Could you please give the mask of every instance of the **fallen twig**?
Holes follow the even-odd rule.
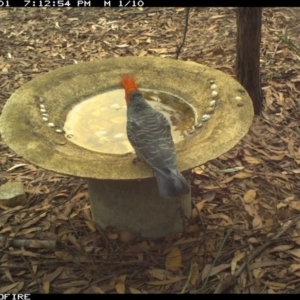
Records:
[[[40,245],[49,249],[55,249],[56,247],[56,242],[55,240],[51,240],[25,239],[5,238],[7,237],[0,236],[0,244],[4,244],[7,242],[9,242],[9,246],[10,245],[14,247],[30,247],[35,248]]]
[[[178,46],[176,53],[176,59],[178,59],[180,52],[185,42],[187,32],[188,28],[189,13],[191,8],[190,7],[186,7],[185,10],[186,10],[185,25],[183,35],[181,42]]]

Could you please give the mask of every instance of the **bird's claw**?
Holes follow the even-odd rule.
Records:
[[[136,162],[141,162],[141,159],[139,157],[135,157],[132,162],[134,164],[138,163]]]

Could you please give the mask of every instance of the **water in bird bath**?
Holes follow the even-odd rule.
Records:
[[[72,108],[68,114],[64,126],[65,136],[76,145],[94,151],[113,154],[126,154],[134,151],[127,138],[126,128],[127,114],[126,116],[127,109],[123,89],[117,89],[93,97],[79,103]],[[171,131],[174,142],[177,143],[185,137],[186,133],[192,130],[195,123],[195,114],[193,108],[184,100],[172,94],[160,91],[145,89],[141,89],[145,99],[153,107],[160,112],[167,118],[171,125]]]

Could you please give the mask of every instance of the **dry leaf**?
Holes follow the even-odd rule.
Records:
[[[239,179],[252,178],[253,176],[253,174],[252,173],[244,172],[239,172],[234,175],[230,177],[229,177],[222,181],[222,183],[228,183],[232,181],[234,179]]]
[[[275,252],[286,251],[294,247],[293,245],[281,245],[274,247],[275,248],[269,250],[270,253]]]
[[[81,290],[81,288],[73,287],[71,287],[67,289],[62,293],[65,294],[79,294]]]
[[[255,279],[259,279],[263,277],[264,274],[265,276],[265,271],[260,268],[257,268],[252,271],[252,272]]]
[[[212,270],[210,270],[211,266],[211,264],[207,264],[202,271],[202,275],[201,278],[203,282],[205,280],[207,276],[213,276],[224,270],[225,270],[231,267],[231,265],[229,264],[222,264],[212,268]]]
[[[229,216],[225,214],[221,213],[216,213],[218,214],[215,214],[207,216],[207,218],[212,219],[222,219],[226,221],[228,225],[234,224],[233,223],[233,222]]]
[[[21,255],[31,257],[36,257],[40,255],[38,253],[34,253],[30,251],[26,251],[23,247],[21,250],[10,251],[9,254],[12,255],[17,255],[17,256]]]
[[[289,273],[293,273],[298,270],[300,269],[300,264],[292,264],[288,269]]]
[[[107,232],[106,234],[108,239],[113,240],[117,239],[118,238],[118,234],[116,233],[111,232]]]
[[[244,198],[244,202],[247,204],[254,202],[256,197],[256,190],[249,190],[245,193]]]
[[[191,217],[193,220],[199,216],[198,210],[200,212],[203,208],[206,201],[207,200],[203,200],[197,203],[196,204],[195,206],[197,207],[193,208]]]
[[[95,232],[96,230],[95,226],[93,225],[94,224],[89,221],[85,221],[85,223],[91,231],[91,232]]]
[[[235,255],[231,262],[231,274],[235,274],[234,273],[236,269],[237,264],[240,260],[244,258],[246,254],[246,252],[241,252],[238,250],[235,254]]]
[[[244,172],[240,172],[236,174],[232,177],[235,178],[241,179],[253,177],[253,174],[252,173]]]
[[[46,280],[48,279],[44,279],[43,282],[43,292],[47,294],[49,293],[50,289],[50,282]]]
[[[46,275],[46,280],[50,283],[57,277],[61,274],[64,269],[64,267],[58,267],[55,271],[51,273]]]
[[[223,18],[226,16],[224,15],[217,15],[209,17],[212,19],[216,19]]]
[[[129,289],[132,295],[133,294],[142,294],[142,292],[137,289],[133,288],[134,287],[129,287]]]
[[[224,57],[225,53],[224,48],[222,47],[217,47],[219,48],[214,49],[212,54],[215,55],[223,55]]]
[[[262,228],[263,224],[262,220],[258,214],[256,213],[253,220],[252,221],[252,225],[254,229],[257,229]]]
[[[24,282],[19,282],[17,286],[12,289],[11,292],[13,294],[18,294],[22,289],[24,285]]]
[[[182,259],[181,255],[181,251],[179,247],[176,247],[167,255],[165,264],[167,269],[167,270],[176,271],[181,265]]]
[[[280,202],[280,203],[276,205],[277,209],[283,208],[287,206],[289,204],[283,203],[285,202]]]
[[[105,293],[101,288],[94,285],[92,287],[93,291],[97,294],[105,294]]]
[[[26,228],[31,226],[36,223],[43,217],[40,216],[38,216],[34,218],[25,223],[22,227],[22,228]]]
[[[206,29],[206,31],[211,31],[217,27],[217,25],[215,24]]]
[[[126,231],[120,231],[119,233],[119,237],[122,242],[124,243],[128,243],[133,241],[136,236],[136,235],[130,232]]]
[[[0,287],[0,294],[5,294],[9,292],[15,288],[20,282],[16,282],[7,286]]]
[[[192,172],[198,175],[200,175],[204,173],[204,167],[197,167],[193,169]]]
[[[32,264],[32,270],[35,275],[37,271],[37,264]]]
[[[256,157],[249,156],[245,156],[244,158],[248,163],[253,164],[261,164],[262,162],[262,160]]]
[[[65,204],[65,208],[63,214],[65,217],[68,217],[72,210],[74,203],[73,201],[69,201]]]
[[[268,286],[272,286],[274,289],[274,287],[281,288],[285,288],[286,286],[286,284],[285,283],[275,282],[268,281],[266,283]]]
[[[76,238],[73,234],[69,233],[67,236],[67,240],[72,244],[79,250],[81,250],[81,248]]]
[[[293,238],[291,239],[298,245],[300,245],[300,238],[298,230],[293,230],[292,233]]]
[[[177,276],[170,279],[161,281],[146,282],[148,283],[146,284],[158,286],[163,285],[171,284],[177,282],[186,278],[187,277],[179,277]]]
[[[151,48],[150,50],[150,48],[147,50],[152,51],[158,53],[168,53],[169,51],[169,49],[167,48]]]
[[[125,284],[126,276],[128,275],[123,275],[119,276],[116,284],[115,287],[118,294],[124,294],[125,292]]]
[[[57,257],[63,260],[69,261],[73,261],[74,258],[73,257],[71,253],[60,251],[56,251],[55,254]]]
[[[10,273],[8,269],[2,269],[2,270],[7,278],[10,280],[8,281],[14,282],[14,280],[12,278]]]
[[[74,280],[72,281],[68,280],[68,282],[62,283],[57,283],[56,286],[57,288],[61,288],[65,289],[69,288],[73,286],[84,286],[88,284],[88,281],[84,280]]]
[[[139,55],[137,56],[141,57],[145,56],[147,53],[147,51],[143,50],[139,53]]]
[[[297,201],[292,201],[288,204],[290,208],[300,211],[300,201],[299,200]]]
[[[148,270],[148,273],[153,277],[160,280],[165,280],[167,277],[168,272],[166,270],[160,269],[150,269],[152,270]]]
[[[294,249],[287,252],[293,256],[297,257],[299,260],[300,256],[300,248],[296,249]]]

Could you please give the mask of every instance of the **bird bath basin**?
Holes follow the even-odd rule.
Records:
[[[30,162],[46,169],[68,175],[86,178],[88,182],[89,194],[93,219],[103,228],[113,226],[120,230],[127,230],[145,237],[159,237],[181,230],[190,216],[191,208],[191,194],[185,195],[175,198],[164,199],[159,196],[156,181],[150,169],[143,163],[132,164],[132,160],[135,156],[131,149],[126,147],[119,153],[110,153],[109,149],[103,150],[97,148],[97,141],[91,141],[95,148],[76,142],[72,135],[85,135],[75,130],[68,121],[71,112],[77,106],[89,101],[100,94],[118,93],[120,77],[125,74],[133,74],[141,91],[146,94],[155,91],[161,91],[185,100],[193,107],[195,114],[194,125],[185,138],[174,140],[179,170],[184,174],[195,167],[217,157],[231,149],[247,132],[252,122],[253,114],[252,102],[244,88],[228,75],[206,66],[194,63],[155,57],[125,57],[78,64],[61,68],[38,77],[18,89],[5,104],[0,120],[0,131],[3,139],[11,149]],[[118,103],[125,104],[124,91]],[[83,115],[83,119],[89,120],[90,116]]]
[[[124,98],[124,89],[115,89],[115,90],[100,94],[77,104],[71,109],[67,115],[64,127],[64,134],[69,140],[81,147],[95,151],[110,154],[118,154],[123,155],[133,153],[134,151],[127,137],[126,127],[127,115],[127,107]],[[163,114],[169,121],[171,125],[171,132],[173,137],[174,143],[181,141],[194,128],[195,122],[195,116],[193,108],[186,102],[182,99],[180,99],[171,94],[159,91],[146,90],[142,90],[144,96],[150,105]]]

